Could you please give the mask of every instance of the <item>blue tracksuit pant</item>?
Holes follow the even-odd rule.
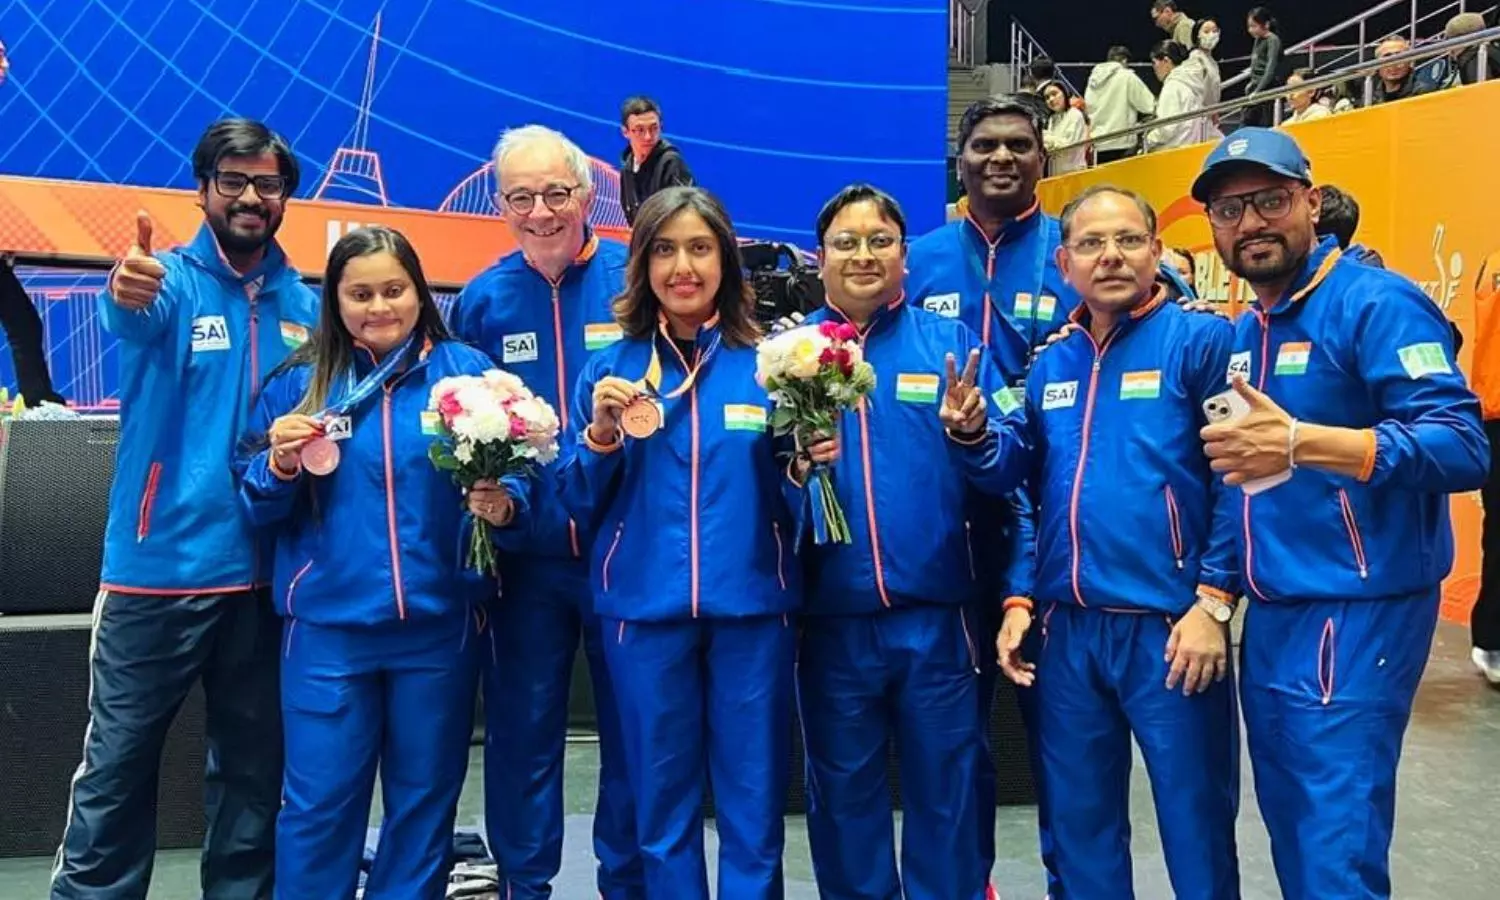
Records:
[[[1281,604],[1254,603],[1248,611],[1242,639],[1242,690],[1247,739],[1260,809],[1268,830],[1277,877],[1286,900],[1390,897],[1389,850],[1394,824],[1397,765],[1414,697],[1428,658],[1439,612],[1439,588],[1418,595],[1371,601]]]
[[[381,783],[384,820],[364,896],[368,900],[440,900],[445,894],[456,809],[467,771],[478,678],[479,642],[471,613],[429,622],[409,622],[368,629],[321,627],[293,619],[286,622],[283,653],[282,701],[287,757],[284,802],[277,826],[276,900],[347,900],[354,896],[365,844],[377,767]]]
[[[799,704],[807,761],[809,839],[819,893],[826,900],[984,900],[988,876],[977,837],[980,801],[974,788],[986,746],[978,714],[978,651],[965,609],[949,604],[886,610],[868,615],[804,617],[797,661]],[[903,807],[901,865],[898,877],[887,769],[890,742],[900,749],[900,794]]]
[[[1173,691],[1164,687],[1169,667],[1164,659],[1171,624],[1164,615],[1108,612],[1055,603],[1043,613],[1043,642],[1037,669],[1039,733],[1059,884],[1053,900],[1124,900],[1133,896],[1129,808],[1132,735],[1141,748],[1151,785],[1166,865],[1175,896],[1184,900],[1238,900],[1239,882],[1235,832],[1239,787],[1239,746],[1233,678],[1216,683],[1206,692],[1184,697],[1180,683]]]
[[[113,900],[146,897],[154,861],[157,786],[163,748],[172,720],[196,681],[203,680],[208,748],[205,791],[207,832],[201,870],[204,900],[262,900],[270,895],[274,872],[275,824],[282,786],[281,722],[278,699],[278,655],[280,622],[265,591],[182,596],[153,596],[104,592],[96,599],[90,654],[90,716],[81,764],[74,778],[66,826],[50,888],[52,900]]]
[[[485,815],[488,840],[512,900],[539,900],[552,896],[551,883],[561,868],[564,833],[563,778],[571,678],[580,638],[588,661],[599,733],[600,776],[592,839],[598,861],[597,886],[603,900],[639,900],[644,897],[639,852],[635,839],[634,816],[613,689],[603,654],[599,621],[594,615],[587,573],[581,564],[525,560],[502,577],[501,594],[491,606],[488,651],[484,662],[485,756]]]
[[[789,768],[795,627],[785,615],[651,622],[605,621],[605,653],[616,691],[633,796],[648,898],[708,900],[702,809],[705,774],[712,783],[720,848],[717,897],[739,900],[779,900],[783,895],[784,819]]]

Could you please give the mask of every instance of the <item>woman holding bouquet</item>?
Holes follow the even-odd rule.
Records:
[[[443,897],[456,805],[466,773],[477,677],[474,605],[484,582],[465,572],[468,515],[461,490],[428,460],[436,423],[428,408],[432,386],[446,376],[479,375],[491,366],[485,355],[449,338],[410,243],[396,231],[374,226],[350,232],[334,246],[327,265],[319,327],[312,338],[266,381],[237,462],[242,498],[254,523],[274,539],[274,596],[284,621],[281,685],[286,757],[284,800],[277,827],[277,897],[354,898],[378,764],[386,818],[364,897],[402,899]],[[510,524],[526,509],[525,482],[509,478],[505,487],[476,488],[468,494],[467,510],[499,528]]]
[[[558,479],[571,512],[596,532],[591,571],[596,608],[605,625],[605,653],[619,703],[649,899],[709,898],[701,810],[705,772],[713,782],[720,846],[718,896],[747,900],[782,897],[783,814],[788,767],[796,611],[802,602],[799,569],[793,555],[791,519],[783,499],[786,466],[778,462],[768,422],[769,399],[755,379],[757,331],[733,228],[718,200],[698,187],[672,187],[649,197],[636,215],[624,292],[614,307],[625,338],[592,358],[579,377],[573,432]]]

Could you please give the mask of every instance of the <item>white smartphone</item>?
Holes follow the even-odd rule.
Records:
[[[1238,392],[1231,388],[1204,401],[1203,407],[1208,423],[1217,424],[1236,421],[1249,413],[1248,404]],[[1292,476],[1291,468],[1274,475],[1244,483],[1241,487],[1246,496],[1252,496],[1275,487],[1288,481]]]

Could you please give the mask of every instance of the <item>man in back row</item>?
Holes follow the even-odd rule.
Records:
[[[650,97],[636,96],[626,100],[621,109],[622,134],[628,140],[620,160],[620,201],[627,222],[633,224],[640,205],[653,194],[666,187],[693,185],[693,177],[678,148],[662,137],[662,118],[659,106]]]

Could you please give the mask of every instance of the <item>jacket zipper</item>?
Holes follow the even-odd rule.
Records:
[[[1250,509],[1251,497],[1245,494],[1242,501],[1243,517],[1243,532],[1245,552],[1244,567],[1247,587],[1255,596],[1264,601],[1268,600],[1256,583],[1253,567],[1254,557],[1254,550],[1252,538]],[[1253,311],[1260,323],[1262,332],[1262,343],[1259,372],[1256,389],[1264,393],[1269,361],[1269,317],[1257,308]]]
[[[967,620],[966,610],[962,607],[959,608],[962,629],[964,635],[970,659],[971,666],[977,674],[981,671],[978,662],[978,657],[977,648],[972,636]]]
[[[392,386],[388,383],[384,388],[382,403],[382,420],[384,451],[384,470],[389,541],[395,597],[399,618],[405,620],[406,612],[396,522],[396,508],[394,496],[395,484],[393,461],[392,428]]]
[[[778,582],[781,590],[785,591],[787,586],[784,574],[784,551],[783,544],[779,529],[779,522],[773,522],[773,536],[775,541],[777,554],[777,572]]]
[[[253,408],[259,389],[258,319],[258,307],[256,295],[251,295],[248,299],[249,305],[250,365],[250,403]]]
[[[1366,556],[1364,552],[1363,543],[1358,524],[1352,505],[1344,488],[1339,488],[1338,493],[1343,516],[1351,546],[1361,580],[1367,578],[1368,573]]]
[[[568,407],[564,342],[560,292],[561,280],[553,282],[549,279],[553,312],[555,363],[558,397],[557,412],[561,430],[565,432],[568,426],[570,412]],[[570,516],[568,520],[569,543],[573,558],[581,558],[581,549],[575,520]]]
[[[623,531],[623,520],[617,524],[614,537],[602,563],[602,587],[605,592],[610,591],[609,577],[611,562],[621,540]]]
[[[988,245],[986,267],[986,283],[984,289],[983,304],[982,341],[984,346],[990,346],[991,325],[993,301],[991,290],[993,283],[996,252],[998,244],[989,242],[987,236],[983,237]]]
[[[290,617],[294,616],[293,601],[294,593],[302,578],[305,576],[312,566],[314,561],[310,558],[307,563],[299,570],[295,574],[289,583],[285,598],[285,609],[288,616]]]
[[[161,462],[152,462],[149,467],[147,478],[139,509],[137,536],[137,541],[141,542],[148,536],[150,529],[150,521],[155,499],[158,491],[162,466]]]
[[[974,555],[972,541],[972,532],[971,521],[967,520],[964,522],[965,532],[965,539],[969,569],[971,576],[971,580],[977,580],[977,570]]]
[[[1095,358],[1092,366],[1087,390],[1081,443],[1070,503],[1069,519],[1072,555],[1071,578],[1075,599],[1080,607],[1087,607],[1081,593],[1080,573],[1081,565],[1081,541],[1079,529],[1079,506],[1083,473],[1087,456],[1096,389],[1103,357],[1113,337],[1112,331],[1102,346],[1089,337],[1095,348]]]
[[[1181,534],[1180,515],[1173,490],[1170,485],[1166,485],[1164,491],[1172,546],[1176,567],[1179,571],[1184,568],[1184,554]]]

